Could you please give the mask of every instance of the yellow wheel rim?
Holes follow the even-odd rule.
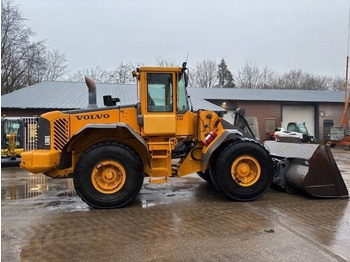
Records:
[[[122,188],[125,183],[126,179],[126,173],[124,167],[120,163],[110,160],[102,161],[95,165],[92,172],[91,176],[91,180],[93,185],[95,189],[102,193],[107,194],[112,194],[118,191]]]
[[[248,155],[244,155],[234,160],[233,164],[232,162],[231,170],[231,174],[234,181],[241,186],[246,187],[250,186],[257,182],[260,177],[261,173],[261,168],[259,162],[253,157]]]

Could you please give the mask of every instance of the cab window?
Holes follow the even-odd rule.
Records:
[[[147,108],[148,112],[173,112],[173,75],[170,73],[147,73]]]
[[[296,124],[289,124],[287,128],[288,131],[296,132],[297,130],[296,126],[294,125]]]
[[[177,107],[178,113],[184,113],[189,110],[188,99],[186,87],[186,73],[180,73],[178,79],[177,98]]]

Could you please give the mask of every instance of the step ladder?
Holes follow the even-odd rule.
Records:
[[[150,154],[150,161],[152,173],[151,172],[149,182],[152,183],[166,183],[169,176],[171,176],[172,172],[171,157],[171,153],[177,143],[173,140],[169,140],[168,142],[148,142],[148,146]]]

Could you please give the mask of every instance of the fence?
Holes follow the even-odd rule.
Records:
[[[36,117],[24,117],[22,118],[23,122],[23,131],[24,151],[27,151],[37,149],[37,128],[38,118]]]

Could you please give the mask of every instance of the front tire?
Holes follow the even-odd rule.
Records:
[[[139,192],[142,186],[144,177],[142,163],[140,157],[129,147],[123,144],[114,142],[96,144],[85,151],[80,157],[75,168],[73,179],[76,191],[83,201],[92,206],[98,208],[117,208],[127,205]]]
[[[209,169],[207,169],[204,173],[201,171],[199,171],[198,170],[197,175],[210,184],[213,184],[213,182],[211,178]]]
[[[268,152],[265,148],[257,143],[248,141],[240,141],[227,145],[216,159],[215,164],[214,171],[211,176],[215,176],[213,180],[217,186],[226,196],[232,200],[243,201],[250,201],[259,198],[269,187],[271,183],[273,175],[273,164]]]

